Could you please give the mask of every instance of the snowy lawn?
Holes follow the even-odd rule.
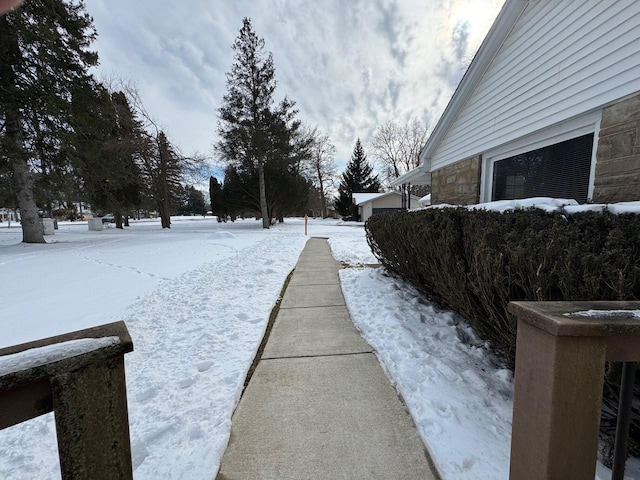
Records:
[[[88,232],[86,224],[62,224],[48,245],[21,245],[21,230],[0,225],[0,284],[2,295],[0,347],[123,319],[134,341],[134,351],[125,357],[135,479],[214,479],[228,439],[231,415],[240,395],[243,381],[263,334],[271,310],[306,241],[302,219],[291,219],[265,232],[253,219],[221,225],[211,218],[174,218],[171,231],[161,231],[158,221],[139,221],[123,231],[111,228],[101,232]],[[361,225],[310,220],[309,235],[328,237],[336,259],[359,267],[341,270],[342,288],[355,323],[377,352],[382,364],[403,397],[444,480],[507,478],[512,400],[512,374],[501,366],[456,315],[434,308],[404,282],[387,276],[381,268],[362,267],[376,262],[369,249]],[[0,431],[0,479],[60,479],[52,414]]]

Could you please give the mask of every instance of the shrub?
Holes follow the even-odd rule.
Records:
[[[507,311],[509,301],[640,300],[640,215],[627,214],[617,215],[607,212],[582,212],[571,216],[534,209],[509,211],[505,213],[460,208],[429,209],[415,212],[387,212],[370,217],[365,226],[368,242],[374,254],[385,268],[408,281],[424,293],[431,301],[461,314],[498,355],[512,368],[515,364],[516,318]],[[611,424],[615,422],[620,377],[617,367],[608,364],[604,390],[603,431],[611,434]],[[635,401],[631,430],[632,446],[635,454],[640,453],[640,402]],[[636,377],[635,398],[640,400],[640,386]]]
[[[640,215],[615,215],[608,212],[581,212],[570,217],[557,213],[548,213],[539,209],[516,210],[505,213],[461,208],[425,209],[417,212],[388,212],[370,217],[365,226],[368,242],[374,254],[387,269],[404,278],[418,288],[431,300],[464,316],[476,330],[510,365],[514,365],[516,324],[515,318],[507,311],[507,302],[515,300],[550,301],[573,300],[640,300]]]

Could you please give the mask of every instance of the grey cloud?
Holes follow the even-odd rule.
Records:
[[[455,54],[457,59],[462,60],[464,57],[468,47],[468,41],[470,26],[469,22],[462,22],[455,25],[451,37],[454,47]]]
[[[226,89],[226,77],[233,60],[232,46],[245,16],[251,17],[255,32],[265,39],[266,47],[274,56],[278,86],[276,92],[278,99],[286,95],[296,102],[303,121],[328,133],[338,149],[337,159],[349,160],[357,136],[366,144],[379,124],[404,117],[437,118],[462,74],[461,60],[469,49],[470,25],[461,24],[448,30],[444,28],[450,1],[439,4],[422,0],[219,0],[188,0],[181,2],[166,0],[92,0],[87,7],[94,17],[100,38],[96,44],[102,63],[101,70],[140,80],[140,93],[147,108],[160,122],[164,122],[172,138],[185,150],[207,151],[215,141],[216,110]]]

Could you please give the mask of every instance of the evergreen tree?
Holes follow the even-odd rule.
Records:
[[[226,222],[227,214],[225,204],[223,197],[223,186],[215,176],[211,176],[209,182],[209,193],[211,206],[211,210],[213,215],[217,216],[219,222]]]
[[[300,123],[295,117],[294,103],[286,98],[274,109],[275,71],[272,55],[264,50],[265,42],[254,33],[249,19],[245,17],[240,33],[233,46],[235,56],[231,71],[227,75],[227,92],[223,98],[223,104],[219,111],[218,131],[220,140],[215,147],[221,158],[233,168],[233,177],[229,183],[225,177],[225,186],[229,184],[228,191],[237,193],[239,197],[230,202],[246,206],[253,211],[258,211],[264,228],[269,228],[272,218],[281,216],[291,206],[282,204],[289,201],[278,193],[287,177],[293,174],[292,182],[301,187],[303,183],[295,176],[300,174],[296,167],[298,160],[295,142]],[[301,196],[299,188],[289,191]]]
[[[206,216],[206,211],[205,198],[202,192],[190,185],[188,185],[182,189],[181,201],[178,210],[178,215],[199,215]]]
[[[38,166],[45,153],[51,155],[55,153],[51,148],[59,148],[58,138],[61,132],[68,128],[68,116],[72,89],[79,84],[89,81],[88,67],[97,64],[97,54],[87,50],[96,35],[91,17],[86,13],[83,1],[67,2],[60,0],[33,0],[25,3],[20,7],[0,17],[0,125],[0,160],[10,171],[22,220],[23,241],[27,243],[45,243],[34,191],[34,175],[33,166]]]
[[[223,105],[219,111],[220,120],[218,130],[221,140],[217,146],[218,150],[226,160],[242,164],[244,170],[255,169],[258,175],[259,193],[259,206],[264,228],[268,228],[270,221],[267,209],[266,191],[264,167],[266,162],[264,147],[267,142],[267,121],[273,101],[273,94],[276,88],[275,71],[272,54],[264,51],[265,41],[254,33],[249,18],[244,18],[240,33],[232,47],[235,53],[231,72],[227,74],[227,92],[223,97]]]
[[[310,139],[306,137],[300,128],[301,122],[295,118],[297,112],[292,110],[293,104],[286,99],[279,106],[277,110],[271,113],[271,118],[269,124],[269,136],[268,161],[265,166],[265,182],[267,189],[267,205],[270,218],[283,222],[283,216],[301,214],[306,208],[310,184],[302,174],[302,166],[309,156]]]
[[[370,193],[378,192],[380,188],[380,182],[377,175],[373,175],[373,168],[367,161],[366,155],[358,137],[353,153],[345,171],[342,175],[338,190],[338,198],[333,202],[337,212],[343,216],[351,216],[357,219],[357,209],[353,202],[352,197],[353,193]]]
[[[76,175],[81,179],[83,198],[90,203],[94,211],[113,212],[117,228],[123,228],[123,222],[127,224],[129,212],[139,207],[142,200],[143,182],[138,162],[149,145],[147,137],[140,123],[131,109],[124,93],[120,92],[109,93],[104,86],[97,84],[92,88],[77,92],[74,96],[73,134],[70,142],[68,155],[71,159]]]

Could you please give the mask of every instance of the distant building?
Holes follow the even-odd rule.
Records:
[[[4,222],[11,223],[16,222],[16,223],[20,221],[20,217],[18,212],[14,210],[12,210],[5,208],[0,208],[0,222]]]
[[[370,216],[387,211],[398,211],[402,210],[402,194],[398,191],[392,191],[380,193],[353,193],[353,201],[358,207],[360,221],[366,221]],[[414,195],[410,195],[408,208],[416,208],[420,207],[419,202],[420,198]]]
[[[431,184],[431,203],[470,204],[498,200],[541,196],[607,203],[640,200],[640,2],[633,0],[609,2],[579,2],[507,0],[482,44],[420,155],[421,165],[397,179],[392,184]]]

